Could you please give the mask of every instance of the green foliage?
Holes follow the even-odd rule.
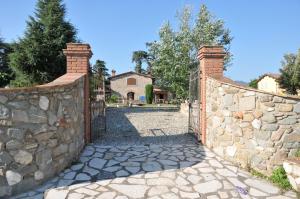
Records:
[[[253,79],[253,81],[252,79],[248,85],[250,85],[248,86],[256,89],[258,88],[258,79]]]
[[[148,71],[150,66],[148,60],[148,53],[144,51],[134,51],[132,55],[132,62],[135,62],[136,66],[135,67],[135,72],[138,73],[146,73],[146,71],[142,69],[142,64],[143,62],[147,62],[148,66]]]
[[[295,154],[295,157],[300,157],[300,149],[298,149]]]
[[[118,96],[113,94],[113,96],[112,94],[108,100],[108,103],[117,103],[118,101]]]
[[[153,98],[153,85],[151,84],[147,84],[145,87],[145,95],[147,104],[152,104]]]
[[[280,69],[281,75],[279,82],[281,86],[281,87],[285,89],[287,93],[294,95],[298,94],[297,93],[297,90],[300,89],[300,50],[299,48],[298,54],[288,54],[284,55],[284,59],[282,62],[282,69]]]
[[[285,171],[283,167],[284,166],[280,166],[273,171],[271,176],[269,177],[253,169],[250,170],[251,174],[260,178],[268,180],[279,186],[281,189],[288,190],[292,188],[290,184]]]
[[[5,43],[4,42],[2,38],[0,38],[0,87],[4,87],[9,84],[10,80],[13,79],[14,75],[12,70],[10,69],[8,64],[9,60],[8,59],[8,55],[11,51],[11,48],[9,44]]]
[[[103,78],[106,79],[111,76],[110,75],[108,72],[108,67],[107,69],[105,61],[100,60],[96,60],[95,66],[94,64],[92,68],[92,69],[94,73],[98,74],[101,78],[105,77]]]
[[[292,188],[290,184],[285,171],[283,167],[281,166],[279,167],[272,172],[272,174],[269,179],[274,183],[276,184],[283,189],[287,190]]]
[[[228,66],[231,56],[229,52],[232,37],[230,37],[229,30],[224,27],[224,23],[221,19],[216,19],[207,9],[206,5],[202,5],[193,26],[191,26],[192,16],[191,10],[189,7],[185,7],[181,13],[178,13],[179,23],[178,31],[173,30],[169,22],[165,23],[161,28],[159,32],[159,40],[151,43],[147,43],[152,71],[156,81],[155,83],[162,87],[166,88],[175,94],[178,99],[185,99],[188,97],[189,77],[189,73],[190,69],[198,66],[199,62],[197,58],[197,54],[201,45],[223,45],[228,54],[226,61],[226,66]]]
[[[90,91],[90,95],[91,99],[95,99],[99,88],[103,88],[108,82],[107,79],[110,75],[108,74],[108,70],[104,61],[100,60],[96,60],[96,64],[91,67],[89,72],[90,78],[90,87],[89,85]]]
[[[266,179],[267,181],[268,177],[267,176],[261,173],[260,172],[253,169],[250,169],[250,173],[254,176],[264,179]]]
[[[10,54],[10,65],[16,74],[16,78],[11,84],[15,86],[23,86],[27,84],[39,84],[49,82],[64,74],[66,71],[66,61],[62,49],[66,48],[66,43],[77,41],[76,36],[76,31],[72,24],[65,20],[65,16],[66,10],[64,4],[62,4],[62,0],[38,0],[34,17],[30,16],[27,22],[27,27],[23,38],[20,39],[13,49],[14,52]]]

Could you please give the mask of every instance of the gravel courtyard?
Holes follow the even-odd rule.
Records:
[[[122,109],[112,109],[107,111],[107,133],[102,135],[100,140],[95,143],[86,146],[77,163],[36,189],[13,198],[36,198],[61,199],[68,198],[73,199],[92,198],[103,199],[130,199],[147,198],[154,199],[199,198],[203,199],[226,198],[263,198],[274,199],[297,198],[296,194],[291,191],[285,193],[270,183],[252,176],[247,172],[222,159],[205,147],[199,145],[192,135],[187,134],[187,117],[175,110],[152,110],[140,109],[136,110]]]

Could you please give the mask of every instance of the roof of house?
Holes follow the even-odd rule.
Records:
[[[280,78],[280,74],[276,73],[267,73],[259,77],[258,81],[259,81],[265,77],[268,76],[274,78],[276,80],[278,80]]]
[[[123,73],[113,76],[112,76],[107,79],[113,80],[112,79],[118,78],[129,75],[133,74],[137,75],[142,76],[153,79],[154,77],[151,75],[138,73],[131,71]]]

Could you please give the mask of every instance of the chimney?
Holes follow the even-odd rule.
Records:
[[[113,78],[116,74],[116,72],[113,68],[112,72],[112,76]]]

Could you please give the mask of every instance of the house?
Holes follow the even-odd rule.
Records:
[[[148,84],[154,84],[154,79],[152,75],[146,74],[137,73],[132,71],[123,73],[117,75],[115,70],[112,70],[112,74],[110,78],[109,77],[110,85],[110,91],[109,91],[111,95],[116,95],[120,98],[118,99],[133,101],[140,101],[144,102],[145,100],[145,86]],[[163,103],[167,101],[168,99],[168,92],[155,86],[153,90],[155,102]]]
[[[258,89],[261,90],[268,92],[279,94],[284,94],[284,89],[280,88],[279,82],[278,81],[280,77],[280,74],[269,73],[262,75],[258,80],[257,86],[258,84]]]

